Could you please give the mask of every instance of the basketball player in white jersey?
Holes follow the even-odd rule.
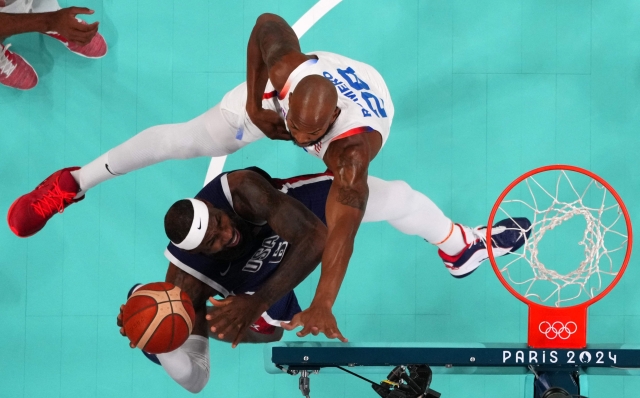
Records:
[[[220,103],[202,115],[186,123],[151,127],[85,166],[65,168],[51,175],[33,191],[17,199],[9,209],[8,222],[15,235],[26,237],[37,233],[56,212],[62,212],[68,205],[84,199],[86,191],[105,180],[169,159],[228,155],[248,144],[266,136],[272,139],[289,139],[309,153],[323,160],[335,177],[328,195],[326,209],[328,236],[322,260],[322,271],[317,291],[310,308],[298,314],[288,327],[305,326],[298,335],[325,333],[328,337],[346,340],[339,331],[331,310],[335,301],[352,253],[355,235],[363,218],[365,208],[380,206],[373,201],[367,202],[370,191],[379,190],[384,191],[373,196],[398,203],[397,213],[388,219],[394,227],[407,234],[418,235],[440,248],[439,253],[453,276],[463,277],[474,271],[486,257],[476,255],[479,245],[486,249],[481,231],[452,223],[432,201],[403,182],[388,182],[368,177],[368,166],[387,140],[394,113],[393,104],[383,79],[373,67],[336,54],[322,52],[302,53],[295,33],[283,19],[274,14],[263,14],[257,20],[249,39],[247,61],[247,81],[226,94]]]

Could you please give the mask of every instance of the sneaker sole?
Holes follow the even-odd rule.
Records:
[[[461,278],[465,277],[469,275],[477,269],[482,263],[488,259],[488,249],[482,249],[473,254],[467,262],[462,266],[455,268],[448,268],[451,275],[457,278]],[[502,248],[494,248],[493,251],[495,257],[500,257],[510,253],[513,248],[508,249]]]
[[[71,52],[75,54],[84,58],[91,59],[99,59],[105,57],[108,53],[109,48],[107,43],[105,54],[98,56],[92,57],[94,56],[88,56],[74,51],[69,48],[68,44],[57,38],[53,36],[48,33],[44,33],[44,35],[48,36],[62,44],[64,46]]]

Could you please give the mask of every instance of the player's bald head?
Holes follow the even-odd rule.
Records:
[[[290,95],[289,100],[289,111],[288,118],[290,122],[289,127],[295,139],[300,143],[308,142],[315,135],[317,139],[325,134],[330,124],[334,121],[337,114],[338,95],[335,87],[329,80],[322,76],[318,75],[309,75],[300,80],[295,89]],[[296,135],[297,132],[303,139],[299,139]]]

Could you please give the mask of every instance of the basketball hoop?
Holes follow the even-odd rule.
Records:
[[[531,220],[530,235],[521,234],[526,242],[520,252],[495,259],[492,246],[488,244],[488,254],[496,275],[509,292],[529,307],[528,345],[533,348],[585,348],[586,343],[588,307],[607,295],[622,277],[630,257],[632,244],[632,229],[629,215],[621,198],[607,182],[588,170],[569,165],[552,165],[535,169],[519,177],[504,190],[493,207],[488,220],[487,242],[491,242],[492,228],[495,216],[526,217]],[[580,259],[576,250],[580,250],[584,257]],[[551,268],[551,263],[560,268]]]

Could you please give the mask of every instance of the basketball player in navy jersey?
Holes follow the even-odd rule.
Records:
[[[325,211],[334,178],[330,172],[296,177],[284,180],[274,179],[257,167],[222,174],[208,184],[192,199],[184,199],[173,204],[165,216],[165,231],[171,242],[164,253],[170,263],[165,280],[183,289],[192,300],[196,317],[192,334],[180,348],[169,353],[147,356],[161,364],[170,376],[189,391],[199,392],[207,382],[209,375],[209,345],[207,336],[232,343],[234,347],[241,342],[267,342],[280,340],[284,328],[291,329],[289,322],[301,311],[293,289],[313,271],[320,261],[327,236]],[[494,236],[494,251],[503,255],[516,250],[524,243],[523,232],[530,226],[527,219],[506,219],[496,225],[507,227]],[[390,220],[396,204],[382,198],[372,197],[376,205],[366,209],[365,220]],[[217,294],[224,300],[210,300],[214,305],[207,316],[206,301]],[[482,244],[477,243],[475,253],[482,255]],[[310,328],[311,333],[318,334],[321,330]],[[123,326],[119,315],[118,326]]]
[[[414,191],[405,183],[390,183],[368,176],[368,167],[388,138],[394,114],[394,106],[384,80],[373,67],[337,54],[325,52],[302,53],[299,42],[292,28],[278,15],[264,14],[258,18],[250,36],[247,51],[247,81],[226,94],[220,103],[202,115],[186,123],[151,127],[81,168],[75,167],[62,169],[49,177],[33,191],[17,199],[9,209],[8,222],[13,232],[22,238],[37,233],[54,214],[83,199],[88,189],[110,178],[168,159],[227,155],[264,136],[274,139],[290,139],[308,153],[323,160],[334,176],[326,203],[328,235],[322,259],[322,274],[310,308],[299,314],[289,327],[303,326],[301,337],[316,329],[332,338],[344,339],[338,328],[332,310],[352,253],[355,235],[368,210],[377,206],[371,197],[385,197],[398,204],[393,210],[392,225],[404,233],[418,235],[439,248],[438,252],[445,265],[454,277],[466,277],[480,265],[473,243],[479,239],[477,231],[452,222],[425,196]]]

